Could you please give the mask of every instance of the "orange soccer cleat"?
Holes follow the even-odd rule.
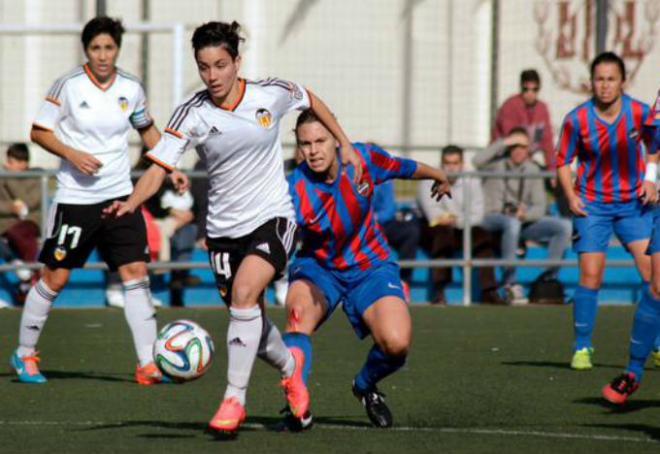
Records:
[[[212,431],[228,434],[234,434],[245,420],[247,416],[245,409],[235,397],[224,400],[218,410],[209,423],[209,429],[214,430]]]
[[[290,377],[282,379],[281,384],[284,390],[291,413],[297,418],[301,418],[308,413],[310,402],[309,392],[303,378],[303,371],[305,360],[304,354],[302,350],[298,348],[292,348],[290,349],[295,361],[295,368],[293,373]]]

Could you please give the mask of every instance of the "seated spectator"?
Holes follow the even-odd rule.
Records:
[[[515,260],[519,242],[530,240],[538,242],[548,243],[549,259],[560,260],[568,248],[571,240],[572,226],[568,219],[546,216],[547,202],[543,180],[539,178],[519,178],[493,177],[483,179],[483,187],[485,195],[485,217],[482,225],[488,231],[501,234],[501,254],[504,259]],[[538,174],[540,169],[530,158],[530,139],[525,127],[514,128],[504,139],[497,140],[485,150],[475,156],[473,162],[476,169],[503,172],[513,175],[523,175]],[[523,304],[527,302],[523,289],[516,283],[514,267],[505,267],[503,280],[508,302],[512,304]],[[556,278],[558,267],[549,267],[544,276],[548,279]]]
[[[35,262],[39,251],[41,212],[41,186],[38,178],[1,178],[0,183],[0,230],[2,246],[0,255],[4,260],[18,264],[25,262]],[[29,148],[23,143],[15,143],[8,147],[3,168],[6,173],[17,173],[27,171],[29,167]],[[16,302],[22,303],[31,285],[31,280],[37,275],[26,268],[20,268],[16,271],[20,281],[17,289],[13,292],[16,296]],[[0,306],[9,304],[3,301]]]
[[[520,77],[520,93],[509,97],[502,105],[496,115],[492,136],[493,141],[507,137],[514,128],[524,127],[530,138],[530,153],[542,152],[544,167],[553,172],[556,167],[552,133],[552,128],[549,111],[547,104],[539,99],[539,95],[541,87],[541,79],[537,71],[533,69],[528,69],[521,72]]]
[[[424,216],[422,226],[421,245],[434,258],[450,259],[463,250],[464,218],[464,204],[467,192],[469,192],[469,216],[473,249],[472,256],[478,258],[494,258],[494,252],[491,234],[478,225],[482,222],[484,214],[484,202],[482,189],[479,179],[450,176],[452,198],[445,197],[438,202],[430,196],[432,181],[426,180],[418,182],[417,193],[417,200]],[[480,267],[479,274],[482,292],[481,301],[490,304],[500,304],[504,302],[498,294],[494,271],[492,267]],[[431,304],[446,304],[445,287],[452,282],[452,267],[433,268],[432,275],[435,295],[431,299]],[[449,174],[462,172],[464,170],[463,149],[454,145],[448,145],[442,149],[441,162],[442,169]]]
[[[411,210],[397,210],[394,182],[390,180],[378,185],[374,188],[373,205],[375,218],[382,228],[388,243],[397,253],[400,260],[415,260],[420,238],[420,226],[417,214]],[[400,274],[405,297],[407,302],[411,302],[410,288],[412,277],[413,268],[401,268]],[[375,147],[377,145],[369,144]]]

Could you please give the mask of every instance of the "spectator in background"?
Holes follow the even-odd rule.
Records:
[[[8,262],[19,264],[23,262],[36,262],[39,248],[41,215],[41,190],[39,178],[1,178],[0,183],[0,258]],[[6,173],[19,173],[29,170],[30,153],[27,145],[23,143],[14,143],[8,147],[3,168]],[[18,268],[17,273],[20,282],[15,292],[17,302],[22,303],[32,284],[33,273],[26,268]],[[7,302],[0,300],[0,307],[9,306]]]
[[[519,242],[529,240],[548,243],[549,259],[560,260],[569,246],[572,232],[572,225],[569,219],[546,216],[547,202],[543,180],[539,178],[510,178],[494,177],[483,179],[483,186],[485,197],[485,214],[483,226],[488,231],[501,234],[501,249],[502,257],[509,260],[515,259]],[[513,128],[504,139],[497,140],[481,153],[475,156],[473,163],[480,170],[496,171],[519,175],[531,175],[540,173],[540,169],[530,158],[530,140],[526,127]],[[522,287],[515,282],[515,267],[505,267],[503,280],[508,302],[512,304],[523,304],[527,302]],[[550,267],[544,274],[544,279],[555,279],[558,272],[558,267]]]
[[[525,128],[531,141],[531,154],[542,150],[545,166],[550,172],[556,169],[555,155],[553,147],[553,133],[548,106],[538,98],[541,85],[541,80],[537,71],[533,69],[528,69],[521,72],[520,77],[520,93],[512,96],[503,103],[497,113],[492,135],[493,141],[505,138],[511,133],[514,128],[523,127]]]
[[[451,187],[451,198],[443,198],[438,202],[430,196],[431,181],[423,180],[417,184],[417,200],[424,216],[422,227],[421,244],[429,253],[432,258],[450,259],[463,249],[463,237],[465,225],[464,212],[464,205],[466,198],[466,192],[469,193],[469,217],[473,247],[472,256],[478,258],[494,258],[494,251],[491,234],[480,226],[484,216],[484,199],[480,181],[476,179],[451,176],[464,170],[463,149],[454,145],[448,145],[442,149],[441,168],[448,174]],[[481,301],[491,304],[500,304],[504,303],[497,291],[497,285],[493,267],[481,267],[479,271],[482,292]],[[431,304],[446,304],[445,288],[452,280],[452,267],[434,268],[432,275],[435,295],[431,299]]]

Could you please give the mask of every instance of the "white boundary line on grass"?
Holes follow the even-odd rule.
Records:
[[[415,432],[438,433],[449,433],[487,435],[520,436],[525,436],[545,438],[602,441],[615,441],[660,444],[660,441],[647,437],[635,437],[608,435],[567,433],[500,429],[474,428],[423,427],[397,426],[384,430],[366,426],[353,426],[323,423],[315,423],[314,428],[324,430],[338,430],[363,432],[367,431],[382,432]],[[122,421],[11,421],[0,420],[0,426],[35,426],[39,425],[50,426],[110,426],[122,423]],[[243,427],[255,430],[269,430],[267,425],[256,423],[245,423]]]

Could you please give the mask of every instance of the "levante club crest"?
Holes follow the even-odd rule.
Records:
[[[535,46],[541,56],[555,83],[562,89],[581,94],[589,91],[589,64],[595,56],[596,22],[596,0],[540,0],[534,4],[534,17],[538,30]],[[615,52],[624,59],[628,70],[627,79],[629,83],[633,81],[644,59],[653,48],[657,33],[656,24],[660,16],[660,0],[610,0],[608,6],[607,40],[606,48]]]

